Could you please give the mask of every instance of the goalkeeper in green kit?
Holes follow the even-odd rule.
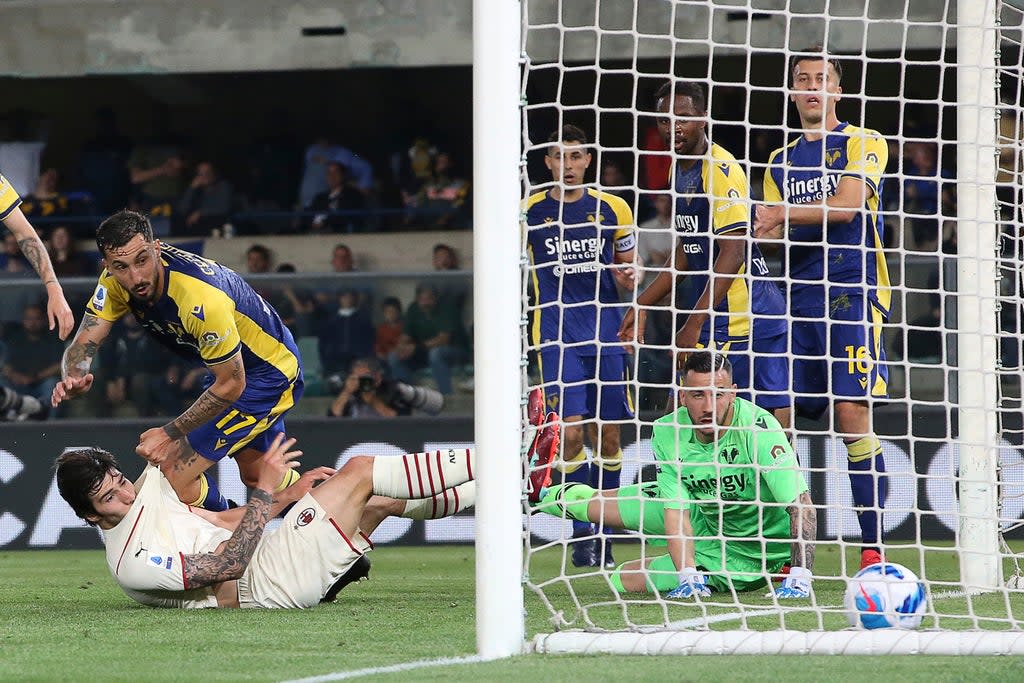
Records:
[[[668,554],[621,564],[611,575],[612,584],[618,592],[658,591],[670,598],[709,597],[713,591],[748,591],[766,586],[772,575],[788,572],[781,587],[774,590],[777,598],[806,598],[810,594],[816,535],[816,513],[793,449],[778,421],[769,413],[737,396],[727,356],[702,350],[689,356],[683,367],[682,407],[654,423],[652,443],[658,462],[658,480],[604,492],[574,482],[545,488],[550,475],[544,461],[552,458],[544,449],[535,449],[530,499],[534,511],[635,530],[668,545]],[[557,426],[550,419],[538,438]]]

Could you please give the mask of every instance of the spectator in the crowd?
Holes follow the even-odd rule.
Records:
[[[317,289],[314,295],[317,304],[321,307],[333,308],[341,289],[355,289],[358,295],[360,307],[371,308],[374,292],[370,285],[359,284],[346,280],[342,286],[334,285]],[[331,262],[332,272],[337,273],[349,273],[358,272],[353,253],[349,246],[343,243],[337,243],[333,249]]]
[[[57,336],[48,332],[45,310],[39,305],[30,303],[23,311],[21,327],[13,331],[6,340],[7,351],[6,362],[2,373],[5,384],[16,392],[33,396],[43,402],[48,403],[53,390],[61,376],[61,360],[63,353],[63,345]]]
[[[177,205],[176,216],[180,226],[178,230],[178,234],[205,235],[224,224],[232,210],[233,189],[230,183],[221,177],[212,163],[205,161],[198,164],[194,178]]]
[[[402,308],[400,300],[395,297],[386,297],[381,304],[381,322],[377,325],[374,348],[377,359],[386,360],[391,352],[396,348],[403,331]]]
[[[18,244],[17,237],[12,233],[8,231],[4,233],[4,240],[3,251],[0,255],[0,267],[3,271],[5,276],[27,274],[31,272],[31,268],[24,256]]]
[[[261,244],[254,244],[246,250],[246,262],[247,272],[255,274],[268,273],[271,271],[272,256],[270,249]]]
[[[186,188],[186,171],[183,151],[180,142],[170,131],[169,109],[164,105],[154,105],[150,118],[154,134],[133,148],[128,163],[135,204],[142,212],[158,216],[169,216],[173,211],[176,203]]]
[[[365,209],[365,196],[350,179],[347,168],[339,162],[331,160],[326,167],[326,178],[328,189],[317,194],[308,209],[317,212],[312,219],[311,227],[316,232],[350,232],[362,229],[365,223],[364,216],[357,214],[339,214],[335,212],[359,212]]]
[[[268,289],[268,301],[289,328],[296,338],[313,334],[313,316],[316,307],[312,296],[304,289],[296,289],[290,282],[286,282],[280,286]],[[284,263],[277,266],[276,273],[294,273],[298,271],[292,263]]]
[[[933,142],[916,142],[907,145],[910,162],[906,165],[903,185],[904,211],[909,217],[915,248],[922,251],[935,251],[941,237],[940,206],[948,205],[950,201],[948,195],[951,191],[943,181],[953,182],[952,174],[945,170],[939,170],[937,160],[937,145]]]
[[[427,283],[417,286],[415,302],[410,305],[405,316],[402,335],[396,347],[388,357],[394,379],[411,384],[413,371],[428,365],[439,391],[447,396],[453,392],[452,375],[452,366],[463,358],[465,343],[465,333],[457,313],[448,305],[441,305],[436,287]]]
[[[655,195],[652,202],[655,210],[655,215],[639,224],[638,244],[637,248],[641,261],[645,267],[645,282],[649,284],[666,264],[668,258],[673,255],[673,246],[676,240],[676,235],[673,224],[674,209],[672,195],[665,193]]]
[[[326,171],[327,164],[333,161],[345,166],[354,183],[364,195],[369,195],[373,188],[373,167],[364,159],[350,150],[340,145],[333,144],[326,136],[322,136],[306,149],[303,173],[299,191],[299,204],[303,207],[310,206],[316,195],[328,190]]]
[[[49,246],[50,258],[56,275],[61,278],[94,275],[95,271],[88,257],[84,254],[78,251],[69,229],[65,226],[58,226],[50,233]]]
[[[405,152],[405,158],[400,161],[393,170],[402,200],[402,204],[407,210],[407,217],[411,217],[415,208],[420,202],[420,192],[431,176],[435,158],[438,153],[437,149],[424,135],[415,139],[413,145]]]
[[[469,220],[467,209],[467,200],[469,196],[470,184],[468,180],[455,174],[450,153],[442,152],[435,156],[432,176],[424,184],[419,193],[415,212],[412,220],[424,226],[445,227],[467,227]]]
[[[605,158],[602,163],[600,180],[601,190],[617,196],[623,199],[632,211],[637,212],[636,199],[632,186],[632,182],[627,176],[622,164],[614,158]]]
[[[20,207],[25,215],[33,218],[37,217],[44,218],[66,216],[71,212],[71,205],[67,196],[58,190],[59,176],[57,169],[51,167],[45,170],[40,176],[31,194],[25,196]]]
[[[411,412],[408,404],[398,400],[391,384],[386,381],[380,364],[376,359],[367,357],[353,361],[341,388],[328,410],[328,416],[360,418],[369,417],[393,417],[399,415],[407,415]]]
[[[168,350],[153,339],[138,323],[133,314],[127,313],[121,320],[123,324],[115,329],[113,343],[104,344],[101,348],[101,365],[104,369],[107,412],[119,417],[136,416],[177,415],[181,410],[181,402],[176,381],[172,383],[179,376],[180,368],[169,370],[173,366],[179,365],[178,361]]]
[[[333,248],[331,264],[333,271],[337,273],[350,272],[355,271],[354,259],[351,249],[346,244],[340,243]]]
[[[464,313],[465,303],[468,298],[471,286],[468,281],[462,280],[447,279],[439,282],[437,286],[439,296],[442,303],[450,305],[461,319]],[[457,254],[454,248],[447,244],[439,243],[433,246],[432,263],[435,271],[441,272],[448,271],[456,271],[460,268]]]
[[[104,107],[96,111],[96,135],[84,145],[76,164],[75,175],[76,188],[88,192],[94,203],[95,211],[105,214],[118,210],[127,204],[130,196],[130,186],[128,168],[132,145],[130,139],[120,134],[116,114],[112,109]]]
[[[328,314],[320,323],[317,333],[322,368],[325,375],[348,372],[350,365],[355,359],[372,355],[375,338],[375,333],[370,314],[359,305],[357,292],[351,289],[347,289],[338,294],[336,309]]]
[[[669,175],[673,156],[659,131],[654,118],[647,118],[648,123],[643,127],[640,145],[643,151],[640,156],[640,181],[642,189],[653,190],[669,189]]]

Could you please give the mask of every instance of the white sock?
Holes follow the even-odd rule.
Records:
[[[400,516],[404,518],[421,520],[436,519],[453,515],[474,505],[476,493],[475,481],[469,481],[458,486],[446,489],[431,498],[407,500],[404,512]]]
[[[373,493],[398,499],[431,498],[445,490],[473,480],[475,467],[475,454],[473,449],[448,449],[441,451],[409,454],[397,457],[379,456],[374,458],[373,469]]]

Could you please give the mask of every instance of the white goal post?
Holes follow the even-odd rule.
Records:
[[[1024,4],[1013,0],[923,0],[919,2],[716,0],[473,0],[475,437],[479,463],[476,517],[476,626],[478,655],[488,660],[527,652],[604,654],[1024,654],[1024,597],[1017,552],[1002,535],[1019,526],[1024,506],[1024,469],[1019,424],[1024,360],[1022,354],[1021,213],[1021,32]],[[798,604],[732,592],[701,605],[680,606],[655,595],[615,595],[606,569],[575,570],[568,561],[568,519],[524,514],[523,456],[533,431],[525,422],[526,393],[538,383],[525,333],[530,308],[524,293],[530,265],[524,250],[522,201],[536,187],[551,187],[551,177],[532,177],[529,161],[541,153],[553,127],[585,120],[595,156],[586,184],[601,191],[630,193],[634,215],[644,193],[640,167],[645,150],[638,128],[650,114],[651,82],[686,77],[701,83],[707,92],[711,135],[714,141],[717,90],[742,91],[745,115],[724,122],[742,131],[746,144],[731,150],[750,177],[765,161],[754,157],[751,132],[772,125],[790,141],[798,130],[787,120],[786,83],[765,85],[754,63],[767,55],[780,64],[817,41],[860,73],[845,90],[839,119],[878,130],[900,149],[938,143],[939,240],[930,248],[902,237],[917,216],[906,198],[878,209],[902,234],[886,249],[898,302],[885,332],[902,338],[901,357],[890,359],[891,405],[902,406],[905,433],[883,440],[887,458],[895,455],[889,474],[893,518],[901,515],[912,536],[892,545],[893,558],[907,557],[926,586],[929,601],[924,625],[917,631],[865,631],[846,627],[842,600],[816,599]],[[821,545],[838,555],[838,569],[815,571],[815,585],[834,590],[857,570],[841,558],[857,546],[836,431],[826,423],[822,432],[796,440],[818,510]],[[911,337],[930,328],[909,319],[908,303],[934,295],[939,302],[937,359],[917,362],[907,353]],[[635,439],[625,450],[624,485],[654,459],[644,439],[657,415],[639,413],[631,425]],[[868,92],[867,71],[887,62],[897,64],[898,87]],[[774,125],[752,120],[754,104],[767,94],[781,102]],[[624,186],[603,184],[601,165],[612,158],[627,168]],[[934,78],[931,97],[899,90],[924,73]],[[901,190],[909,177],[910,161],[898,161],[885,180]],[[911,112],[934,112],[931,134],[910,127]],[[938,263],[936,285],[909,271],[931,259]],[[942,209],[943,186],[955,187],[954,213]],[[868,110],[885,112],[893,127],[874,126]],[[943,182],[942,165],[955,159],[956,175]],[[937,527],[949,532],[949,542],[931,538]],[[1008,140],[1001,116],[1015,121]],[[920,424],[942,414],[943,426]],[[579,94],[592,81],[592,99]],[[914,382],[930,388],[915,395]],[[929,508],[917,504],[934,495]]]

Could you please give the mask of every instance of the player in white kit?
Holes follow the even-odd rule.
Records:
[[[272,498],[271,492],[302,451],[288,451],[295,441],[279,435],[266,455],[258,484],[245,507],[214,513],[183,504],[158,467],[149,466],[134,484],[125,478],[112,454],[97,448],[68,450],[57,459],[57,480],[60,493],[78,515],[103,531],[108,566],[113,576],[128,596],[145,605],[182,608],[233,607],[295,608],[316,606],[338,580],[372,547],[368,534],[388,513],[423,519],[450,515],[472,504],[475,455],[471,449],[452,449],[393,457],[354,456],[338,472],[322,467],[306,472],[297,482]],[[290,503],[295,503],[277,530],[263,534],[266,523]]]

